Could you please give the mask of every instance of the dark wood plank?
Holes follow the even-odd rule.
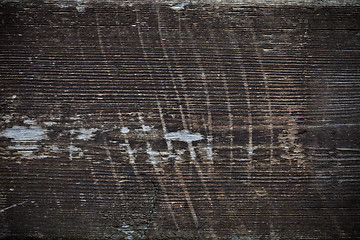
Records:
[[[0,47],[1,107],[0,136],[0,237],[115,239],[165,238],[286,239],[322,239],[359,238],[360,112],[360,24],[359,7],[335,6],[331,7],[291,6],[187,5],[178,10],[162,4],[125,5],[90,3],[81,6],[34,3],[2,3],[1,8]]]

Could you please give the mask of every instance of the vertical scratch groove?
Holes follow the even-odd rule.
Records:
[[[86,60],[82,44],[83,46],[80,33],[78,28],[77,30],[77,41],[79,42],[81,57],[84,62]],[[97,180],[94,168],[94,165],[92,161],[90,161],[91,163],[90,162],[89,166],[91,177],[93,180],[93,184],[96,185],[97,185],[98,179]],[[70,144],[72,144],[72,138],[70,135]]]
[[[230,137],[230,159],[231,163],[234,163],[234,157],[233,153],[234,149],[234,129],[233,118],[232,109],[230,101],[229,90],[226,78],[223,74],[221,74],[221,78],[222,78],[225,91],[226,98],[226,102],[228,114],[229,123]]]
[[[161,188],[163,189],[164,195],[165,196],[168,208],[172,217],[172,219],[177,229],[178,230],[179,230],[179,226],[176,219],[174,211],[170,202],[169,201],[166,188],[163,182],[161,174],[158,169],[156,165],[152,164],[154,169]],[[150,67],[148,61],[148,56],[145,47],[140,25],[138,23],[137,25],[138,34],[141,46],[149,73],[151,79],[153,80],[153,78]],[[150,143],[147,141],[146,143],[148,152],[153,152]],[[136,16],[136,20],[137,24],[139,21],[139,16],[138,11],[135,12]],[[139,113],[139,118],[140,122],[143,122],[141,115]],[[153,158],[153,154],[149,154],[149,158]],[[150,161],[153,163],[157,160],[154,159],[150,159],[155,161]],[[157,98],[157,94],[155,97]]]
[[[107,155],[107,160],[109,161],[112,174],[112,175],[116,182],[117,191],[118,193],[122,192],[119,190],[121,189],[120,178],[116,170],[116,165],[112,158],[107,141],[107,140],[104,136],[103,140],[105,149],[106,157]]]
[[[102,56],[107,68],[106,70],[108,75],[111,75],[110,70],[110,66],[108,61],[107,58],[104,48],[104,44],[101,36],[101,32],[99,22],[99,17],[97,12],[95,16],[96,18],[96,27],[98,39],[100,50]]]
[[[275,164],[279,162],[274,158],[274,133],[273,120],[273,116],[272,103],[270,95],[268,76],[264,68],[264,65],[260,51],[256,44],[256,35],[254,29],[254,27],[251,27],[250,30],[252,35],[253,43],[253,47],[254,47],[257,58],[257,60],[260,66],[260,68],[264,82],[265,91],[267,104],[268,117],[270,136],[270,163]]]
[[[124,137],[125,144],[127,155],[128,153],[129,162],[133,169],[136,178],[140,183],[140,179],[139,172],[136,165],[136,159],[134,155],[135,151],[132,149],[129,140],[128,135],[127,133],[123,133]],[[120,112],[119,114],[118,114],[121,126],[121,127],[125,127],[123,121],[121,114]]]
[[[161,172],[165,172],[162,169],[160,170],[157,165],[157,162],[161,162],[161,158],[160,153],[155,154],[153,150],[149,141],[146,141],[146,151],[148,155],[156,175],[159,182],[159,184],[163,192],[167,205],[171,215],[173,221],[177,229],[178,230],[179,230],[179,226],[177,222],[173,208],[168,196],[166,186],[165,186]],[[141,124],[144,125],[144,121],[140,113],[138,113],[138,117]]]
[[[197,228],[199,227],[199,222],[189,193],[181,171],[179,167],[177,162],[175,160],[174,167],[175,171],[179,179],[180,183],[180,185],[184,193],[186,201],[190,210],[194,223]],[[157,102],[159,114],[161,121],[163,131],[164,135],[168,133],[165,121],[163,115],[161,106],[159,101],[157,97]],[[172,140],[166,139],[167,148],[169,153],[173,153],[174,151],[171,141]],[[176,159],[177,161],[181,161],[181,157],[178,155],[176,155]]]
[[[200,77],[202,79],[204,91],[205,91],[206,103],[206,108],[208,119],[207,119],[209,131],[209,134],[207,134],[207,139],[208,145],[212,145],[213,138],[212,117],[210,109],[210,98],[209,94],[207,81],[204,68],[201,63],[199,53],[195,50],[193,50],[194,56],[195,54],[195,59],[198,65],[201,72]],[[196,168],[203,186],[204,188],[205,195],[208,200],[212,206],[212,201],[207,186],[203,172],[199,163],[196,159],[196,153],[191,141],[187,142],[187,143],[190,154],[191,159]],[[185,27],[186,31],[190,37],[192,39],[194,38],[193,37],[191,33],[185,25]],[[181,36],[180,39],[182,38]]]
[[[248,165],[247,163],[249,179],[253,170],[252,159],[254,149],[253,142],[253,123],[252,110],[250,93],[250,89],[244,66],[244,64],[242,58],[242,54],[238,46],[239,43],[233,35],[234,34],[232,31],[228,31],[228,36],[229,34],[230,39],[235,45],[233,49],[236,50],[236,54],[240,57],[235,60],[239,63],[239,66],[241,73],[242,80],[245,92],[245,96],[247,109],[248,135],[248,142],[247,146],[248,158],[248,163]]]
[[[213,135],[212,116],[211,110],[210,107],[211,103],[210,99],[209,88],[207,81],[207,77],[206,76],[204,67],[201,62],[201,57],[197,49],[196,48],[192,48],[193,53],[195,57],[195,60],[201,73],[200,76],[201,80],[202,80],[204,92],[205,92],[206,104],[207,117],[208,117],[207,121],[208,123],[209,133],[207,136],[207,140],[209,145],[212,145]],[[193,43],[195,44],[193,35],[186,25],[184,25],[186,32]],[[182,37],[180,37],[180,40],[182,40]]]
[[[196,168],[199,175],[205,191],[206,198],[209,200],[210,204],[212,204],[211,198],[207,186],[203,172],[199,163],[196,159],[196,155],[195,150],[191,142],[187,142],[188,148],[192,161]],[[159,8],[157,10],[158,20],[159,36],[160,34],[161,43],[164,54],[165,55],[167,59],[167,63],[169,70],[172,75],[172,79],[174,82],[174,77],[172,73],[171,67],[169,65],[169,61],[162,38],[161,27],[160,17],[160,13]],[[206,89],[207,102],[208,110],[208,118],[210,133],[210,135],[212,135],[212,131],[211,114],[209,110],[209,106],[210,102],[209,97],[206,81],[206,78],[202,80],[205,81]],[[212,136],[208,136],[208,144],[211,145],[212,140]],[[205,77],[205,75],[203,67],[202,68],[202,76]],[[187,128],[185,123],[183,120],[183,126],[187,131]],[[200,62],[197,56],[197,61],[200,66]],[[184,119],[184,115],[182,112],[182,116]],[[180,97],[179,96],[177,92],[177,97]]]
[[[157,16],[158,32],[161,46],[163,55],[166,60],[166,64],[169,74],[170,74],[172,83],[175,91],[176,97],[177,102],[178,100],[180,114],[182,119],[183,125],[186,125],[186,120],[181,103],[181,100],[179,92],[177,88],[176,81],[175,79],[173,70],[170,64],[170,60],[164,43],[162,31],[160,12],[159,7],[157,7]]]

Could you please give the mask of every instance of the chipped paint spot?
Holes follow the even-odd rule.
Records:
[[[85,10],[85,6],[83,5],[80,5],[76,6],[77,11],[80,12],[84,12]]]
[[[70,120],[80,120],[81,119],[80,115],[76,115],[75,117],[70,117]]]
[[[53,153],[57,153],[61,152],[59,147],[56,145],[49,145],[48,147],[47,145],[47,149],[51,152]]]
[[[178,141],[191,142],[198,141],[203,139],[203,137],[201,134],[197,133],[191,133],[187,130],[180,130],[182,131],[166,133],[165,135],[165,139],[168,140]]]
[[[56,122],[55,122],[47,121],[49,122],[45,122],[43,123],[47,126],[51,126],[56,125]]]
[[[23,151],[18,151],[19,155],[20,154],[25,158],[30,158],[30,159],[34,157],[34,152],[33,151],[25,150]]]
[[[35,154],[39,147],[39,145],[38,145],[18,144],[13,146],[8,146],[9,149],[16,150],[17,152],[17,153],[21,154],[23,158],[30,159],[40,159],[50,157],[46,154],[38,155]]]
[[[142,131],[146,132],[147,131],[151,131],[152,128],[151,127],[146,125],[142,125]]]
[[[4,123],[10,123],[12,119],[12,116],[10,115],[6,115],[1,118],[6,122]]]
[[[4,136],[5,137],[10,138],[15,142],[33,142],[43,140],[48,138],[46,134],[47,130],[44,129],[38,126],[32,126],[28,127],[22,126],[14,126],[11,128],[9,128],[3,131],[0,136]]]
[[[7,147],[10,149],[21,150],[34,150],[38,149],[39,145],[21,145],[17,144],[17,145]]]
[[[68,149],[69,153],[69,157],[71,161],[74,157],[78,158],[79,157],[83,157],[84,155],[84,153],[83,153],[81,148],[76,147],[72,145],[69,145]],[[77,154],[75,157],[75,153]]]
[[[84,193],[80,193],[80,197],[81,205],[84,206],[85,206],[85,202],[87,202],[86,197],[85,199],[85,194]]]
[[[34,125],[37,123],[35,121],[31,120],[24,120],[23,122],[25,123],[23,124]]]
[[[138,152],[135,150],[126,150],[127,153],[131,155],[135,154]]]
[[[172,9],[177,11],[182,10],[183,10],[186,5],[188,5],[188,2],[182,2],[178,3],[170,7]]]
[[[81,151],[81,149],[72,145],[70,145],[69,148],[69,152],[72,153],[74,152]]]
[[[146,151],[149,156],[149,158],[150,162],[154,165],[158,164],[160,161],[162,159],[157,157],[160,155],[159,152],[154,151],[148,148],[147,151]]]
[[[154,151],[150,148],[148,148],[147,151],[146,151],[150,158],[150,162],[153,164],[155,164],[160,163],[165,161],[162,160],[166,160],[161,158],[163,155],[165,158],[172,157],[176,157],[176,155],[172,155],[168,152],[164,151],[160,152],[158,151]]]
[[[147,132],[147,131],[151,131],[152,129],[152,127],[142,124],[141,127],[142,127],[140,131]],[[138,118],[141,123],[144,123],[143,117],[142,117],[141,113],[138,113]]]
[[[130,132],[130,129],[127,127],[122,127],[121,129],[121,133],[126,134]]]
[[[76,137],[76,139],[81,140],[89,140],[95,136],[95,134],[93,134],[99,130],[100,129],[95,128],[85,129],[86,128],[81,128],[79,132],[81,133]],[[71,131],[72,135],[74,133],[73,130]]]
[[[250,146],[249,144],[248,149],[248,155],[250,156],[254,154],[253,151],[254,149],[251,144]]]

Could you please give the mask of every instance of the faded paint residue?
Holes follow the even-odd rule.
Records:
[[[28,127],[22,126],[14,126],[11,128],[9,128],[3,131],[0,136],[4,136],[5,137],[10,138],[15,142],[34,142],[46,139],[48,138],[46,134],[47,130],[44,129],[38,126],[32,126]]]
[[[193,142],[198,141],[203,139],[203,137],[201,134],[197,133],[191,133],[187,130],[180,130],[182,131],[166,133],[165,135],[165,139],[168,140],[178,141],[189,142]]]

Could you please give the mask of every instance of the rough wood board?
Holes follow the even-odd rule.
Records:
[[[260,7],[221,5],[189,5],[176,9],[158,4],[122,6],[104,3],[64,7],[39,2],[23,4],[5,3],[1,5],[0,64],[1,115],[0,136],[0,237],[9,237],[111,239],[170,238],[279,239],[319,239],[360,238],[359,228],[360,116],[360,24],[359,7]]]

